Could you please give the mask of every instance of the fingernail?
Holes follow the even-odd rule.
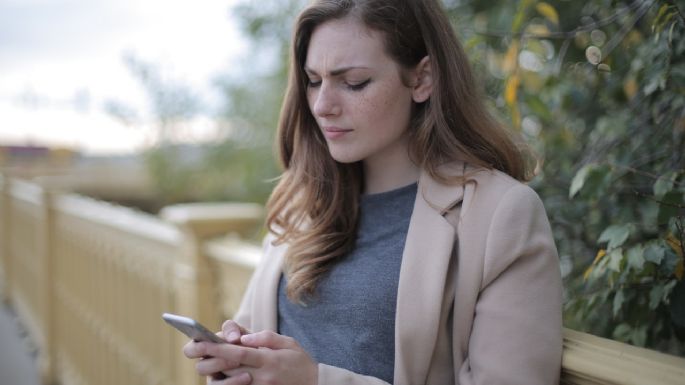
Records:
[[[248,384],[251,382],[251,377],[249,373],[245,372],[239,374],[237,380],[241,382],[241,383]]]
[[[248,335],[244,335],[241,337],[241,341],[244,343],[249,343],[253,341],[254,340],[254,336],[250,334],[246,334]]]
[[[228,340],[231,341],[239,340],[240,338],[240,333],[233,331],[234,332],[230,332],[228,336]]]

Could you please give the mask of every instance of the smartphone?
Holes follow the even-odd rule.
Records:
[[[226,343],[226,341],[222,339],[195,320],[191,318],[168,313],[163,313],[162,317],[167,323],[183,333],[194,341],[205,341],[217,343]]]

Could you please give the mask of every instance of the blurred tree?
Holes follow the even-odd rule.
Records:
[[[237,123],[233,125],[235,129],[231,138],[215,148],[208,158],[210,167],[228,169],[233,177],[237,177],[244,189],[244,196],[249,196],[250,200],[265,202],[274,186],[273,182],[279,174],[273,143],[275,128],[277,124],[286,84],[288,64],[288,45],[291,35],[292,21],[297,13],[306,3],[302,0],[266,0],[257,2],[239,2],[232,10],[232,16],[239,22],[244,35],[249,42],[249,52],[240,65],[230,68],[231,72],[217,79],[216,83],[225,95],[226,105],[221,115],[226,120]]]
[[[128,53],[124,58],[127,67],[146,92],[151,108],[149,120],[155,125],[158,131],[154,146],[145,151],[144,159],[156,191],[157,201],[146,204],[144,209],[154,211],[166,205],[191,201],[243,201],[264,202],[272,188],[272,182],[278,173],[272,150],[272,133],[278,113],[279,94],[282,87],[278,76],[272,76],[270,81],[257,83],[261,86],[255,88],[238,82],[221,84],[226,91],[228,103],[226,109],[214,122],[226,134],[224,139],[208,144],[188,144],[179,139],[196,117],[209,114],[203,106],[197,94],[188,86],[164,73],[159,66],[145,61]],[[123,101],[109,100],[104,107],[109,114],[127,125],[149,124],[140,113]],[[258,98],[260,94],[273,96]]]
[[[685,236],[685,38],[684,1],[663,0],[511,1],[500,0],[444,0],[444,4],[469,53],[486,90],[494,112],[525,137],[540,156],[538,175],[530,184],[541,194],[549,213],[562,260],[566,289],[565,323],[569,327],[676,354],[685,354],[685,293],[683,245]],[[244,119],[246,129],[261,140],[271,135],[284,89],[287,45],[294,14],[305,2],[296,0],[273,2],[242,2],[235,10],[257,51],[266,45],[274,63],[240,80],[228,79],[222,83],[229,101],[225,115]],[[267,169],[270,153],[256,167]],[[266,145],[257,148],[270,152]]]
[[[265,202],[279,173],[274,155],[273,138],[283,97],[287,67],[287,46],[290,36],[291,20],[305,2],[296,0],[280,1],[270,0],[257,3],[240,3],[232,9],[233,17],[239,21],[245,37],[250,42],[250,49],[239,65],[230,68],[231,72],[217,78],[216,84],[225,96],[225,106],[216,118],[216,123],[225,126],[226,138],[216,143],[201,145],[182,145],[172,141],[175,129],[200,112],[200,103],[190,89],[177,81],[161,76],[160,68],[129,55],[125,59],[130,70],[146,91],[153,107],[154,119],[161,132],[158,144],[147,152],[146,161],[159,195],[158,207],[179,202],[221,200]],[[138,115],[123,103],[111,102],[106,106],[111,114],[128,125]]]
[[[147,210],[155,210],[167,204],[190,200],[187,189],[195,173],[195,167],[189,162],[182,162],[181,148],[172,141],[183,130],[190,120],[203,111],[197,96],[190,87],[166,75],[158,65],[143,60],[130,52],[123,55],[124,63],[132,75],[141,85],[147,96],[150,107],[149,113],[142,113],[125,101],[113,99],[106,101],[104,108],[109,115],[128,126],[138,126],[148,124],[154,124],[157,131],[155,145],[144,153],[144,159],[154,186],[157,190],[158,201],[143,204],[140,208]]]
[[[676,354],[685,354],[685,282],[683,278],[683,250],[685,219],[685,25],[683,2],[640,0],[630,2],[601,0],[582,1],[512,1],[451,2],[447,7],[485,81],[488,91],[503,117],[529,140],[540,156],[541,168],[532,185],[544,199],[552,222],[566,279],[566,326]]]

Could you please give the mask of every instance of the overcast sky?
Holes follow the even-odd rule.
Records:
[[[236,0],[0,0],[0,144],[24,144],[65,146],[89,153],[115,153],[136,151],[154,141],[154,131],[149,123],[127,126],[104,112],[103,105],[111,99],[131,106],[143,114],[147,109],[147,101],[142,87],[126,67],[123,58],[125,54],[133,55],[143,61],[160,66],[167,77],[191,86],[210,110],[219,100],[211,85],[212,79],[220,73],[241,68],[240,58],[247,49],[239,36],[238,27],[230,20],[229,8]],[[208,115],[191,123],[188,138],[198,140],[212,134],[214,127]]]

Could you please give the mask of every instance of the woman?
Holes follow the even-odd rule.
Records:
[[[295,28],[289,83],[277,135],[285,170],[268,203],[270,235],[265,243],[265,258],[254,274],[238,314],[219,332],[229,344],[190,343],[183,349],[188,358],[205,358],[197,362],[197,373],[210,376],[210,384],[558,384],[561,352],[561,286],[557,255],[544,209],[536,193],[520,182],[528,178],[525,158],[515,143],[485,110],[466,58],[442,8],[436,0],[317,0],[300,14]]]

